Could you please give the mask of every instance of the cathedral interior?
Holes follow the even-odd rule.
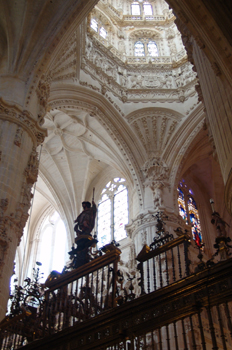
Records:
[[[230,247],[230,238],[232,223],[232,152],[232,8],[229,1],[205,0],[65,0],[38,0],[33,3],[27,0],[0,0],[0,320],[0,345],[1,349],[91,349],[155,349],[159,350],[180,349],[232,349],[232,289]],[[39,324],[35,320],[31,329],[42,328],[31,338],[13,329],[26,322],[26,309],[22,308],[6,319],[5,315],[11,313],[8,299],[19,287],[33,278],[48,290],[39,315]],[[82,211],[82,201],[96,202],[97,210],[95,224],[90,236],[94,243],[91,247],[91,258],[84,264],[77,265],[74,250],[78,240],[74,228],[74,220]],[[47,279],[52,270],[58,274]],[[66,265],[66,273],[61,274]]]

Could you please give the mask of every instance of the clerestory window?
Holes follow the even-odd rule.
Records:
[[[90,27],[97,33],[102,37],[103,37],[105,40],[107,36],[107,32],[106,29],[100,24],[102,23],[98,23],[98,21],[96,19],[92,18],[90,23]]]
[[[203,239],[201,229],[199,214],[198,210],[197,205],[194,199],[192,190],[188,188],[184,180],[179,183],[178,189],[178,200],[179,214],[186,223],[186,224],[191,225],[192,234],[193,238],[198,246],[201,247],[203,243]]]
[[[134,1],[131,5],[131,14],[135,16],[141,16],[139,15],[144,14],[146,16],[152,16],[153,14],[153,9],[151,4],[147,1],[140,0],[138,1]]]
[[[143,57],[148,56],[155,57],[159,56],[157,44],[156,45],[155,41],[144,39],[145,40],[135,42],[134,47],[134,55],[138,57]]]
[[[98,205],[97,228],[97,238],[99,242],[98,244],[100,247],[111,242],[113,240],[117,241],[117,242],[126,237],[125,225],[128,224],[129,211],[128,210],[128,191],[126,185],[126,180],[122,178],[114,178],[113,180],[107,183],[101,194],[101,199]]]

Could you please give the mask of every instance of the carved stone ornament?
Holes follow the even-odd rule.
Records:
[[[47,77],[44,76],[44,74],[41,78],[41,79],[38,84],[36,91],[38,99],[39,105],[39,109],[38,116],[39,124],[42,125],[44,121],[44,117],[47,111],[47,104],[50,93],[50,82],[51,78]]]
[[[17,124],[19,129],[25,130],[29,135],[30,136],[35,147],[41,144],[44,140],[45,136],[47,136],[47,131],[39,126],[37,122],[36,122],[28,111],[24,110],[23,111],[15,105],[11,105],[6,102],[2,99],[0,97],[0,119],[8,121]],[[19,136],[18,134],[16,142],[18,143],[19,141]]]
[[[19,147],[21,146],[22,139],[23,129],[20,127],[18,127],[16,131],[15,137],[14,140],[14,144]]]
[[[0,204],[0,217],[2,217],[7,209],[9,202],[8,198],[4,198],[6,199],[1,199]]]
[[[134,235],[138,234],[137,233],[142,231],[142,239],[143,237],[142,243],[147,238],[146,233],[146,228],[153,226],[157,223],[157,220],[155,215],[157,212],[157,210],[151,211],[149,210],[148,212],[143,214],[139,214],[135,220],[132,220],[132,224],[128,225],[126,225],[126,230],[129,237],[133,239]],[[185,222],[183,227],[183,220],[180,216],[170,212],[164,209],[163,214],[169,219],[165,219],[166,225],[170,225],[174,227],[181,227],[184,231],[185,227]]]
[[[169,169],[165,163],[157,156],[153,156],[146,161],[142,169],[143,172],[145,176],[146,180],[145,182],[149,185],[153,182],[156,181],[163,181],[168,179],[169,171]]]

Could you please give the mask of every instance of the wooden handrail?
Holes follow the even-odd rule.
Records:
[[[165,244],[153,250],[151,250],[146,244],[135,259],[140,262],[144,262],[165,252],[185,242],[187,242],[191,239],[186,235],[182,235]]]
[[[100,257],[99,257],[84,265],[72,271],[62,275],[56,279],[49,281],[46,282],[46,285],[49,289],[49,291],[52,291],[58,288],[60,288],[72,282],[97,270],[114,262],[115,261],[119,261],[121,252],[116,246],[112,251],[108,252]]]

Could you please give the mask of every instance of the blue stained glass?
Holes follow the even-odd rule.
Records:
[[[199,214],[196,203],[193,197],[189,195],[188,198],[188,208],[190,220],[192,228],[192,232],[193,238],[195,241],[198,247],[201,247],[203,242],[200,223],[199,216]]]
[[[178,190],[179,194],[178,198],[179,214],[185,221],[187,225],[187,223],[188,223],[186,207],[185,206],[184,194],[182,190],[179,187]]]

